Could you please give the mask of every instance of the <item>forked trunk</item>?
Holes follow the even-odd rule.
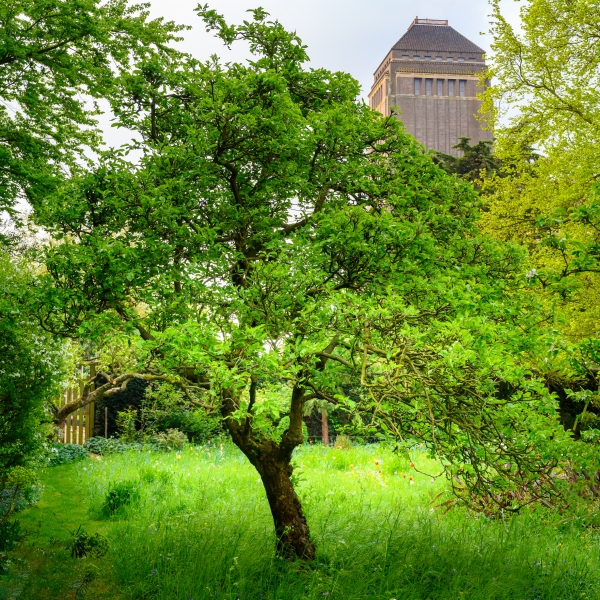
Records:
[[[241,423],[231,417],[239,402],[233,402],[233,395],[223,391],[222,413],[234,442],[257,470],[262,479],[273,518],[277,540],[277,554],[287,559],[297,559],[312,560],[315,556],[315,545],[310,536],[309,528],[299,500],[290,478],[293,472],[291,461],[294,448],[302,443],[303,390],[299,387],[294,387],[290,415],[290,426],[283,434],[279,443],[252,430],[250,417]],[[253,380],[250,389],[250,410],[254,403],[257,382]]]
[[[311,538],[307,522],[302,510],[301,504],[290,479],[293,468],[291,464],[269,457],[259,463],[254,463],[261,477],[273,517],[277,539],[277,554],[286,558],[300,558],[311,561],[315,555],[315,545]]]

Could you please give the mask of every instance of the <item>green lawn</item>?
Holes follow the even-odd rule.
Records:
[[[0,598],[70,598],[153,599],[304,600],[321,598],[396,600],[428,599],[527,600],[600,599],[600,538],[596,530],[551,525],[558,517],[546,511],[531,511],[502,522],[474,516],[459,508],[444,514],[430,506],[432,499],[445,489],[443,480],[415,473],[408,460],[373,446],[334,451],[307,446],[296,453],[298,487],[318,548],[318,559],[308,567],[274,559],[272,525],[265,496],[256,472],[235,448],[227,446],[189,448],[180,454],[129,453],[47,469],[43,475],[45,489],[39,504],[19,516],[28,532],[9,575],[0,580]],[[66,547],[72,530],[81,525],[90,533],[100,531],[110,539],[110,550],[104,558],[72,558]],[[134,494],[132,502],[110,518],[102,507],[108,492],[118,483],[127,482]],[[436,474],[436,464],[416,452],[412,457],[420,471]],[[81,584],[92,579],[86,590]]]

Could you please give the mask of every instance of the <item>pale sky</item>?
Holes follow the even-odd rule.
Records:
[[[372,0],[368,1],[350,0],[214,0],[208,5],[226,16],[228,23],[240,23],[247,15],[246,10],[261,6],[289,30],[295,30],[306,45],[314,66],[349,72],[361,83],[365,97],[369,90],[375,69],[395,42],[403,35],[415,16],[422,18],[448,19],[451,26],[488,52],[490,36],[479,34],[488,31],[488,0],[422,0],[418,2],[403,0]],[[224,58],[239,59],[242,54],[224,49],[219,41],[205,31],[202,22],[192,10],[198,5],[197,0],[150,0],[152,16],[161,16],[179,23],[191,24],[194,29],[186,34],[182,48],[200,58],[208,58],[213,51]],[[518,14],[519,2],[503,0],[504,9],[512,20]]]
[[[414,18],[448,19],[451,26],[488,52],[490,42],[488,18],[489,8],[487,0],[423,0],[419,2],[404,0],[229,0],[202,0],[227,18],[228,23],[241,23],[247,16],[246,10],[261,6],[288,29],[296,32],[307,46],[312,66],[348,72],[360,82],[365,100],[370,89],[374,72],[389,50],[404,33]],[[184,33],[185,39],[178,47],[203,60],[215,53],[225,61],[244,60],[245,47],[238,42],[228,51],[214,36],[214,32],[207,33],[200,18],[194,12],[198,0],[150,0],[152,18],[161,16],[178,23],[191,25],[194,29]],[[107,143],[111,145],[127,141],[118,131],[107,131],[107,117],[101,119]],[[503,0],[503,8],[513,24],[518,21],[519,1]]]

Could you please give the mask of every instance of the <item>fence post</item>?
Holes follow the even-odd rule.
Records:
[[[72,413],[67,415],[66,422],[66,428],[65,443],[71,443],[72,437]],[[70,402],[72,398],[72,392],[71,388],[67,388],[66,393],[66,403]]]
[[[78,416],[78,438],[77,442],[79,445],[83,445],[83,441],[84,421],[85,408],[81,407],[77,412]],[[83,396],[84,383],[83,378],[80,378],[79,389],[79,399]]]
[[[88,405],[89,409],[89,436],[88,433],[88,429],[86,429],[86,439],[90,437],[94,437],[95,410],[95,402],[93,402]],[[96,374],[96,366],[94,363],[90,363],[90,379],[94,378]]]

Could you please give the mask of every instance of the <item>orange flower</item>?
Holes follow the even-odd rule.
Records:
[[[350,464],[350,469],[353,469],[354,467],[354,465],[352,464]]]

